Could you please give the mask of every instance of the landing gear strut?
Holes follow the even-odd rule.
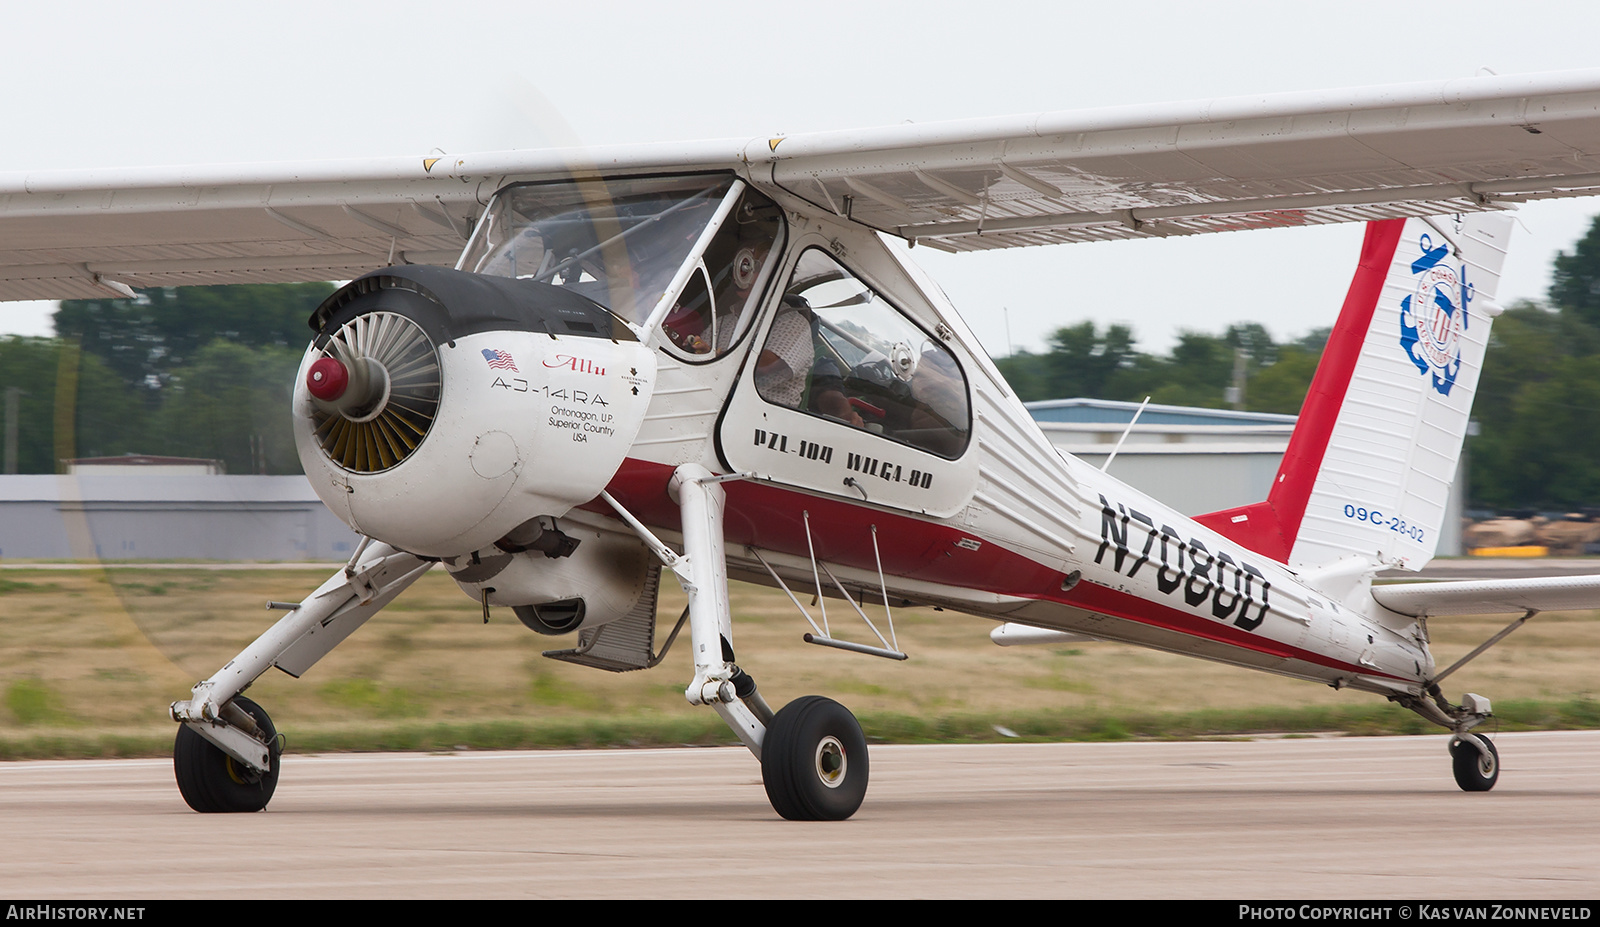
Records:
[[[180,725],[174,745],[174,769],[180,792],[191,808],[204,813],[260,811],[270,801],[278,779],[281,746],[269,716],[260,706],[238,694],[274,665],[296,678],[430,568],[432,563],[371,540],[363,541],[347,565],[297,605],[268,604],[290,612],[210,678],[194,686],[190,699],[172,703],[169,716]]]
[[[1460,705],[1453,705],[1444,697],[1438,683],[1503,639],[1536,615],[1539,611],[1530,607],[1525,613],[1446,669],[1436,674],[1423,689],[1427,697],[1403,697],[1396,700],[1429,720],[1453,730],[1454,734],[1449,746],[1454,776],[1459,787],[1467,792],[1485,792],[1491,790],[1498,780],[1499,766],[1497,750],[1489,738],[1469,732],[1492,717],[1491,702],[1479,695],[1467,692]]]
[[[1425,718],[1454,731],[1449,747],[1455,780],[1462,791],[1483,792],[1491,790],[1497,782],[1499,772],[1498,753],[1493,743],[1487,737],[1470,732],[1493,716],[1490,700],[1469,692],[1458,706],[1445,699],[1436,681],[1425,687],[1426,697],[1396,696],[1390,697]]]
[[[765,788],[774,809],[787,820],[843,820],[856,813],[867,789],[868,762],[865,738],[854,716],[837,702],[817,696],[799,698],[774,715],[756,691],[754,682],[733,661],[723,526],[725,495],[719,483],[740,477],[737,473],[719,477],[696,463],[677,468],[668,490],[680,507],[684,554],[678,556],[608,494],[601,495],[673,572],[687,593],[695,675],[685,693],[689,703],[712,706],[761,763]]]

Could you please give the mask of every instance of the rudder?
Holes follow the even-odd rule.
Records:
[[[1297,569],[1307,569],[1355,554],[1377,565],[1419,570],[1433,558],[1488,340],[1494,298],[1512,224],[1509,214],[1480,213],[1457,217],[1369,222],[1360,263],[1266,503],[1200,516],[1199,521]]]

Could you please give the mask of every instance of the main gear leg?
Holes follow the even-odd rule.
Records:
[[[692,703],[712,705],[761,762],[764,784],[771,804],[782,817],[792,820],[843,820],[854,814],[863,800],[869,779],[866,740],[854,716],[840,704],[817,696],[799,698],[774,715],[756,689],[754,681],[734,664],[723,530],[725,495],[719,480],[703,468],[691,465],[678,468],[669,489],[680,506],[687,570],[678,572],[689,597],[691,631],[694,649],[695,676],[685,694]]]
[[[714,708],[758,759],[762,756],[762,745],[772,713],[760,697],[753,681],[734,664],[723,528],[726,495],[715,476],[699,465],[690,464],[677,468],[668,489],[680,507],[685,555],[670,565],[688,595],[695,676],[684,693],[691,703],[708,705]]]
[[[212,676],[194,686],[189,700],[171,703],[170,717],[183,725],[178,742],[179,783],[191,805],[202,811],[258,810],[266,800],[239,802],[204,799],[197,804],[190,796],[220,794],[244,780],[253,785],[263,781],[276,782],[277,735],[260,707],[238,696],[273,665],[297,678],[429,569],[432,563],[384,544],[366,540],[350,562]],[[216,751],[215,762],[199,742],[206,741]]]

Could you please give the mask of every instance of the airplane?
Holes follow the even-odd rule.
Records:
[[[316,310],[291,405],[304,472],[326,504],[364,538],[346,564],[171,710],[178,791],[196,812],[258,812],[271,801],[282,767],[281,739],[266,711],[241,693],[271,667],[299,677],[427,571],[440,565],[482,610],[507,607],[532,631],[573,641],[546,656],[614,673],[654,667],[687,625],[695,669],[684,696],[718,713],[759,761],[770,804],[786,820],[846,820],[863,804],[871,765],[860,724],[835,700],[806,695],[774,712],[736,656],[729,579],[781,587],[812,623],[811,644],[904,660],[892,627],[865,643],[835,635],[826,608],[931,606],[995,620],[1000,642],[1081,636],[1125,642],[1376,694],[1448,730],[1453,775],[1463,791],[1489,791],[1500,777],[1488,698],[1447,696],[1429,646],[1429,618],[1498,612],[1519,616],[1468,660],[1544,609],[1600,608],[1600,576],[1373,585],[1379,569],[1421,569],[1434,553],[1493,317],[1495,289],[1518,201],[1600,192],[1600,70],[1275,95],[735,140],[410,158],[0,174],[0,299],[132,296],[134,287],[350,279]],[[1267,500],[1191,519],[1051,446],[946,297],[893,240],[950,252],[1345,222],[1368,222],[1359,267]],[[685,588],[689,605],[664,637],[655,615],[663,571]]]

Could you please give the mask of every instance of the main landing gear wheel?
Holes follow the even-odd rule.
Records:
[[[851,817],[863,802],[868,783],[869,766],[865,737],[855,717],[839,703],[820,696],[805,696],[790,703],[777,713],[762,740],[761,759],[763,782],[773,808],[786,820],[843,820]]]
[[[265,773],[255,772],[226,754],[187,725],[180,725],[174,747],[174,770],[180,793],[193,810],[203,813],[234,813],[261,811],[271,799],[279,776],[281,751],[275,729],[267,713],[258,705],[247,698],[236,697],[233,703],[251,716],[264,733],[270,746],[270,770]]]
[[[1477,738],[1488,747],[1488,756],[1484,755],[1471,744],[1459,739],[1452,740],[1450,747],[1454,776],[1459,787],[1464,791],[1477,792],[1489,791],[1497,782],[1499,770],[1497,750],[1492,741],[1481,735]]]

